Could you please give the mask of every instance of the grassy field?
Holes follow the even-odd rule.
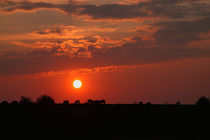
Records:
[[[210,139],[210,106],[179,105],[137,105],[139,104],[128,105],[124,104],[116,105],[107,104],[103,105],[74,104],[64,105],[60,104],[50,105],[38,105],[34,104],[30,105],[13,105],[10,104],[6,105],[0,105],[1,117],[1,128],[2,128],[0,137],[6,139],[16,139],[14,138],[30,139],[34,138],[39,139],[50,139],[54,138],[61,139],[113,139],[132,140],[136,139],[143,140],[153,140],[165,139],[169,140],[182,139],[196,139],[201,140],[206,139]]]

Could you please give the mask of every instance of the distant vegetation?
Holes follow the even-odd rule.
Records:
[[[39,97],[38,96],[36,103],[39,104],[54,104],[55,103],[53,98],[47,95],[43,95]]]
[[[210,103],[210,102],[209,98],[206,98],[205,96],[201,96],[203,97],[200,97],[196,103],[196,105],[209,105]]]
[[[8,101],[2,101],[0,104],[34,104],[49,105],[56,104],[54,100],[51,96],[47,95],[41,95],[41,96],[37,98],[35,102],[29,97],[27,97],[21,96],[20,100],[18,101],[13,101],[9,103]],[[105,100],[94,100],[90,99],[85,103],[83,104],[105,104]],[[69,101],[70,100],[64,100],[62,104],[65,105],[66,105],[70,104]],[[81,100],[77,100],[73,103],[72,104],[81,104],[80,101]]]
[[[7,101],[2,101],[0,104],[15,104],[13,105],[18,104],[34,104],[49,105],[56,104],[53,98],[48,95],[41,95],[41,96],[37,98],[35,102],[29,97],[27,97],[21,96],[20,100],[18,101],[11,101],[10,103]],[[204,96],[201,96],[196,102],[195,104],[199,106],[208,105],[210,105],[210,99]],[[95,100],[89,99],[83,104],[106,104],[106,101],[104,100]],[[71,103],[70,104],[69,100],[65,100],[61,103],[64,105],[73,104],[81,104],[80,100],[76,100],[75,102]],[[142,105],[147,105],[147,106],[151,105],[151,102],[146,102],[145,104],[141,101],[137,104]],[[181,101],[178,101],[174,104],[177,105],[181,105]]]

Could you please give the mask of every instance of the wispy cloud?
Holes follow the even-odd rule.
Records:
[[[40,73],[32,74],[14,75],[0,75],[0,80],[12,80],[29,79],[37,79],[41,78],[58,77],[65,77],[75,75],[87,75],[102,72],[119,72],[124,71],[130,69],[136,68],[140,68],[147,67],[144,65],[124,65],[120,66],[111,66],[103,67],[87,68],[71,70],[57,71],[52,71]]]

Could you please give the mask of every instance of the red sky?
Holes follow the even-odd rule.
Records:
[[[193,103],[201,96],[210,96],[210,47],[210,3],[205,0],[175,0],[171,1],[153,0],[108,0],[104,1],[88,0],[78,0],[74,1],[62,0],[29,0],[25,1],[19,0],[0,0],[0,7],[0,101],[5,100],[17,100],[22,96],[28,96],[34,99],[43,94],[49,94],[58,102],[68,99],[72,102],[78,98],[83,102],[90,98],[95,99],[106,99],[108,103],[133,103],[141,101],[145,102],[150,101],[153,103],[174,103],[179,100],[185,103]],[[75,90],[72,86],[72,81],[77,78],[82,79],[83,85],[81,89]]]

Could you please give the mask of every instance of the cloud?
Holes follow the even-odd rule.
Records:
[[[26,48],[22,49],[15,48],[8,50],[4,47],[4,51],[1,51],[0,56],[0,75],[19,75],[43,73],[52,71],[56,72],[61,71],[81,69],[94,69],[99,67],[122,66],[127,65],[125,66],[144,64],[149,64],[172,61],[180,59],[191,58],[197,58],[210,57],[210,53],[209,44],[210,36],[206,35],[210,32],[209,4],[199,0],[175,0],[171,1],[155,0],[147,1],[136,2],[129,4],[108,4],[100,5],[67,3],[58,4],[39,2],[28,2],[30,1],[18,2],[5,1],[0,6],[6,11],[11,12],[17,10],[24,10],[28,11],[41,8],[49,8],[58,9],[72,15],[87,15],[94,19],[122,19],[148,17],[158,17],[162,16],[167,18],[162,19],[155,22],[144,23],[138,24],[136,29],[132,31],[137,33],[126,39],[122,38],[117,40],[112,38],[113,36],[98,35],[100,31],[103,35],[106,32],[119,32],[119,28],[110,28],[106,26],[106,28],[93,27],[85,30],[75,26],[55,26],[44,29],[37,30],[30,34],[37,36],[43,36],[50,37],[50,40],[45,39],[31,43],[29,43],[22,41],[13,41],[13,45]],[[194,43],[192,48],[192,43],[197,41],[198,46]],[[205,47],[200,47],[201,43],[205,45]]]
[[[15,75],[0,75],[0,81],[3,80],[11,80],[28,79],[36,79],[50,77],[63,77],[75,75],[86,75],[101,72],[119,72],[124,71],[128,69],[139,68],[145,67],[145,65],[128,65],[130,66],[125,65],[123,66],[111,66],[105,67],[87,68],[71,70],[56,71],[52,71],[40,73],[33,74]]]
[[[59,38],[75,38],[79,39],[80,38],[84,38],[84,35],[88,36],[87,35],[87,34],[96,33],[103,32],[101,33],[109,32],[113,32],[117,29],[115,28],[110,28],[94,27],[90,27],[88,28],[84,27],[68,26],[54,26],[47,28],[48,29],[34,31],[30,34],[35,35],[37,35],[50,37]]]
[[[210,17],[208,17],[203,19],[188,21],[178,21],[180,22],[175,21],[161,22],[156,24],[155,26],[158,26],[162,29],[160,29],[155,33],[153,37],[156,39],[156,43],[162,45],[183,45],[192,41],[198,40],[202,40],[202,37],[199,36],[200,33],[208,33],[209,30],[210,32]]]
[[[0,7],[5,11],[9,11],[7,12],[17,10],[19,9],[20,10],[31,10],[39,8],[56,8],[53,4],[42,2],[38,2],[22,1],[17,1],[3,0],[1,5]]]
[[[77,39],[85,37],[81,34],[83,31],[84,30],[78,27],[72,26],[54,26],[43,30],[41,30],[35,31],[31,33],[31,35],[42,36],[42,37],[45,36],[48,38],[57,38],[55,39],[61,38],[59,39],[64,38],[62,39],[69,38],[77,38]]]
[[[124,19],[135,18],[156,17],[179,18],[193,17],[200,16],[208,16],[210,13],[209,7],[210,7],[209,3],[201,1],[202,0],[175,0],[171,1],[155,0],[151,0],[149,1],[141,1],[137,3],[129,4],[105,4],[101,5],[85,4],[79,4],[71,1],[70,3],[61,4],[57,4],[42,2],[35,2],[25,1],[19,2],[7,1],[6,0],[4,4],[1,4],[1,9],[2,7],[3,11],[10,12],[18,10],[23,10],[28,11],[42,8],[51,9],[56,9],[62,11],[71,15],[85,16],[89,16],[93,19]]]
[[[125,65],[130,65],[147,64],[165,62],[172,61],[180,59],[189,58],[195,58],[210,57],[210,49],[205,49],[184,47],[153,47],[153,43],[147,40],[146,41],[141,38],[135,37],[137,38],[133,38],[133,42],[128,43],[123,45],[119,47],[105,48],[97,48],[90,45],[86,48],[80,48],[75,52],[73,57],[64,54],[62,55],[56,55],[64,52],[60,46],[53,47],[49,49],[35,49],[32,51],[17,58],[13,58],[0,60],[0,64],[1,68],[0,71],[0,75],[14,75],[33,74],[46,72],[53,71],[58,71],[80,69],[89,69],[99,67],[106,67],[114,65],[118,66]],[[91,57],[81,57],[80,53],[85,53],[89,52]]]

